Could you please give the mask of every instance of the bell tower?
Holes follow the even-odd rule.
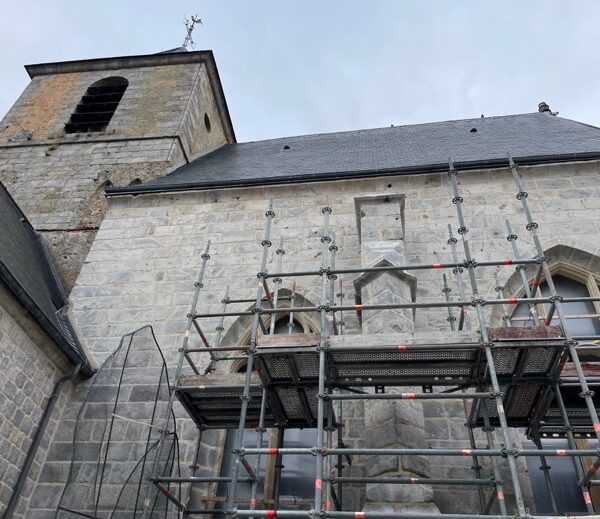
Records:
[[[0,181],[4,184],[38,232],[42,235],[68,289],[72,287],[103,217],[105,204],[104,189],[109,186],[122,187],[151,180],[221,146],[235,142],[235,136],[212,51],[188,52],[183,48],[158,54],[39,64],[25,66],[32,81],[0,123]]]

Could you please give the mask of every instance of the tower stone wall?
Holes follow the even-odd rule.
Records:
[[[228,116],[212,55],[206,51],[35,65],[26,67],[32,79],[23,93],[0,123],[0,180],[7,188],[37,230],[42,233],[67,287],[72,287],[102,220],[105,206],[104,188],[111,186],[121,187],[147,181],[164,174],[235,139]],[[65,133],[65,125],[89,86],[101,79],[116,76],[125,78],[129,84],[106,130],[99,132]]]

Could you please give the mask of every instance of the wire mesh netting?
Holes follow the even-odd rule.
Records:
[[[146,518],[177,518],[177,509],[151,480],[153,475],[164,476],[179,475],[179,458],[175,419],[169,406],[170,390],[166,363],[151,327],[147,326],[123,337],[117,350],[110,356],[96,375],[78,414],[74,435],[72,460],[68,479],[55,518],[60,519],[74,519],[84,517],[99,519]],[[170,490],[176,497],[182,492],[178,486],[171,486]],[[167,431],[161,441],[161,430]]]

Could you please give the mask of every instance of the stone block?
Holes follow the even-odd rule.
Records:
[[[402,503],[416,503],[429,502],[433,501],[433,491],[430,486],[417,484],[418,485],[403,485],[373,484],[369,483],[366,487],[366,498],[367,502]]]

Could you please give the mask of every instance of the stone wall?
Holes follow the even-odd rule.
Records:
[[[69,368],[56,347],[38,330],[36,325],[6,290],[0,286],[0,516],[4,511],[11,496],[39,422],[55,383]],[[42,472],[51,439],[59,424],[59,415],[69,395],[66,391],[61,396],[55,409],[56,413],[51,418],[31,469],[14,516],[15,518],[36,517],[25,513],[29,506],[38,506],[42,498],[35,485]]]
[[[192,158],[215,149],[227,142],[204,62],[150,67],[98,70],[34,76],[31,82],[0,124],[0,178],[35,228],[43,234],[67,289],[72,287],[102,219],[105,206],[104,189],[108,186],[126,186],[147,181],[169,172]],[[106,130],[101,132],[65,134],[64,126],[88,87],[96,81],[109,76],[125,77],[129,84]],[[205,115],[210,124],[205,125]]]
[[[86,346],[102,361],[116,348],[121,335],[148,323],[153,325],[171,366],[182,340],[201,255],[209,239],[213,244],[199,307],[200,311],[219,311],[226,284],[237,297],[254,297],[267,197],[273,197],[276,216],[271,240],[277,244],[281,235],[285,237],[284,271],[320,268],[322,214],[320,210],[326,201],[332,207],[331,224],[336,233],[337,265],[342,268],[360,266],[361,254],[356,223],[355,198],[371,195],[405,195],[404,255],[410,264],[451,261],[446,224],[458,228],[449,180],[443,173],[297,185],[113,198],[71,296],[74,316]],[[597,163],[523,168],[523,181],[545,249],[561,244],[596,255],[600,244],[600,184]],[[522,256],[530,257],[534,254],[510,174],[505,170],[459,173],[460,187],[473,255],[478,262],[511,256],[503,219],[508,218],[518,234]],[[431,447],[457,440],[464,443],[466,437],[457,432],[465,420],[462,412],[454,405],[439,410],[425,407],[424,429]],[[443,297],[441,271],[417,271],[417,301],[437,301]],[[472,491],[435,489],[435,502],[442,512],[464,512],[473,499],[461,499]],[[450,334],[445,310],[418,310],[415,325],[416,332],[435,331]],[[347,414],[347,436],[355,446],[365,445],[363,406],[354,406]],[[484,298],[495,298],[493,269],[478,268],[476,274]],[[318,301],[319,279],[297,278],[300,292],[312,304]],[[469,459],[459,464],[444,458],[435,471],[457,477],[469,471]],[[345,315],[347,334],[361,333],[356,315]],[[347,276],[344,281],[345,302],[354,302],[353,277]],[[498,269],[498,278],[502,284],[514,274],[514,266]],[[218,470],[218,449],[208,449],[213,470]],[[192,448],[192,437],[181,436],[187,460]],[[207,367],[207,358],[196,354],[195,362],[202,368]],[[364,471],[363,459],[356,459],[355,476]],[[217,321],[204,324],[210,338],[217,325]],[[272,270],[276,260],[273,246],[268,268]],[[226,320],[225,329],[232,328],[234,318]],[[186,435],[195,429],[184,424]],[[360,510],[360,503],[353,502],[350,507]],[[345,494],[360,496],[360,489]],[[192,346],[201,344],[194,336]],[[290,279],[282,285],[289,289]]]

